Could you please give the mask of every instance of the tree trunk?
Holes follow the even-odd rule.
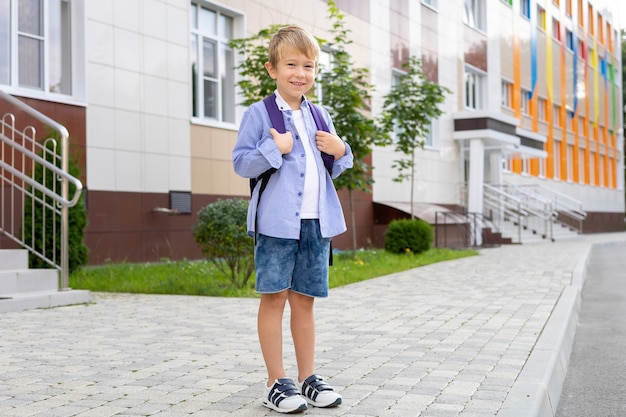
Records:
[[[414,188],[415,170],[414,166],[415,162],[415,149],[412,150],[411,161],[411,180],[410,201],[410,209],[411,219],[415,218],[413,206],[414,198]]]
[[[352,235],[352,245],[353,255],[357,248],[356,227],[355,213],[353,198],[353,190],[349,189],[348,191],[349,195],[349,202],[350,208]]]

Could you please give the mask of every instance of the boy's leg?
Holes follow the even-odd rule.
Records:
[[[306,378],[314,373],[315,347],[315,330],[314,307],[314,298],[309,296],[289,291],[288,299],[290,304],[291,316],[290,323],[292,336],[294,343],[295,350],[298,369],[298,381],[302,381]]]
[[[272,385],[276,379],[283,378],[286,376],[283,364],[283,358],[282,319],[288,291],[281,291],[283,292],[268,294],[261,294],[260,303],[258,313],[258,335],[261,348],[268,374],[268,386]]]

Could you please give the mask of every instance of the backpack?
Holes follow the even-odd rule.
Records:
[[[270,96],[266,97],[263,101],[270,118],[271,125],[280,133],[285,133],[286,129],[282,113],[279,109],[276,103],[276,96],[274,92]],[[270,177],[276,170],[276,168],[270,168],[258,177],[250,179],[250,191],[251,195],[257,183],[261,181],[257,203],[257,208],[260,201],[261,196],[266,187]],[[317,105],[309,102],[309,106],[316,125],[318,129],[326,132],[330,132],[329,128],[322,115],[321,111]],[[320,152],[326,169],[332,176],[332,169],[334,161],[334,157],[324,152]]]

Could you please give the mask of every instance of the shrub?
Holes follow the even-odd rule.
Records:
[[[385,235],[385,242],[384,246],[385,250],[394,253],[407,253],[405,252],[420,253],[429,250],[431,246],[434,236],[432,227],[425,221],[418,219],[401,219],[390,222],[390,223]]]
[[[194,238],[203,254],[207,256],[208,260],[213,263],[220,272],[229,278],[232,284],[238,289],[247,286],[254,269],[254,253],[253,240],[248,236],[246,224],[248,201],[243,199],[226,199],[217,201],[208,205],[198,212],[198,222],[193,231]]]

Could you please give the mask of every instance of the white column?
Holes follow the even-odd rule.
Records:
[[[469,170],[468,193],[468,211],[472,213],[482,213],[483,209],[483,194],[484,172],[484,145],[482,139],[475,138],[470,140],[469,149]]]
[[[495,150],[490,152],[489,156],[490,160],[489,162],[490,168],[489,179],[492,185],[496,186],[502,184],[502,152],[499,150]]]

